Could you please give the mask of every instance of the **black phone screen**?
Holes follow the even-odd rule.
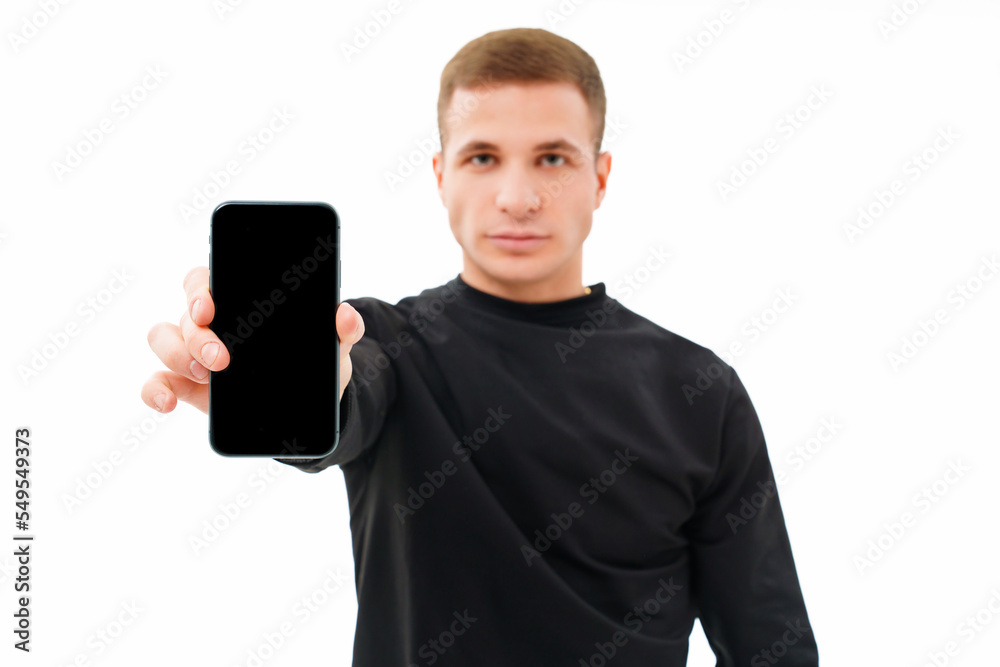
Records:
[[[339,305],[339,219],[333,207],[321,202],[223,202],[212,213],[210,241],[210,289],[216,312],[208,327],[220,338],[230,354],[230,364],[222,370],[209,372],[209,440],[214,451],[225,456],[289,457],[322,457],[333,451],[339,439],[339,342],[336,326],[336,312]]]

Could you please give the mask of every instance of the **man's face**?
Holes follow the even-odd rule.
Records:
[[[591,230],[593,211],[601,205],[610,168],[610,153],[602,153],[594,164],[593,120],[581,91],[571,83],[515,83],[455,91],[450,104],[447,144],[432,160],[441,199],[448,210],[451,230],[463,251],[463,277],[524,300],[574,288],[581,289],[582,245]],[[510,236],[531,235],[534,239],[516,240]]]

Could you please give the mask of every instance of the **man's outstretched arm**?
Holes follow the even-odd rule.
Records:
[[[390,410],[396,399],[396,375],[392,363],[377,365],[373,362],[379,354],[384,354],[374,339],[368,336],[355,343],[351,351],[354,362],[352,375],[342,394],[340,402],[340,428],[339,441],[333,452],[323,458],[314,459],[275,457],[276,461],[290,465],[309,473],[320,472],[328,467],[351,462],[368,451],[375,443]],[[360,369],[378,368],[376,377],[364,377]]]
[[[231,361],[226,347],[209,326],[215,315],[215,306],[209,287],[209,266],[198,266],[188,271],[183,280],[187,305],[177,325],[167,322],[158,322],[148,331],[147,340],[151,348],[167,368],[155,372],[142,387],[141,397],[146,405],[165,413],[173,411],[180,401],[187,402],[204,413],[208,413],[208,387],[210,371],[222,371]],[[332,464],[349,461],[356,457],[373,442],[395,394],[395,378],[391,367],[382,372],[378,382],[354,377],[352,351],[360,344],[355,353],[368,359],[379,351],[377,343],[365,337],[365,320],[348,300],[339,305],[336,315],[336,323],[340,349],[339,397],[341,402],[341,442],[333,453],[324,459],[275,459],[314,473]],[[348,384],[363,386],[365,390],[347,392]],[[360,410],[365,419],[363,423],[354,414]],[[362,300],[352,300],[359,305],[366,302]]]

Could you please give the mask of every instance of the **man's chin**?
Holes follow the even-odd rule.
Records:
[[[493,258],[477,266],[481,272],[496,282],[513,284],[537,282],[547,275],[548,267],[548,262],[536,257],[516,256]]]

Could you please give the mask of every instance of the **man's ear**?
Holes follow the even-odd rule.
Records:
[[[598,183],[598,188],[596,192],[595,206],[595,210],[600,207],[606,192],[607,180],[610,172],[611,164],[611,156],[610,152],[605,151],[598,156],[596,162],[596,172]]]
[[[439,196],[444,205],[443,178],[444,158],[442,152],[436,152],[432,157],[432,166],[435,176],[437,184]]]

